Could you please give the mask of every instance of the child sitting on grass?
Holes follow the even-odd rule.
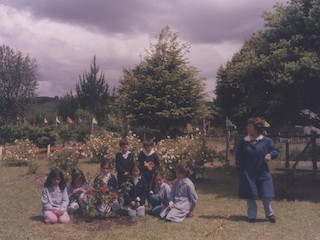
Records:
[[[171,188],[168,183],[166,183],[164,175],[160,170],[155,171],[154,179],[155,185],[154,189],[150,193],[150,200],[152,207],[151,213],[155,216],[159,216],[162,211],[167,207],[169,203],[168,198],[171,191]]]
[[[95,189],[101,192],[116,192],[118,187],[118,183],[116,177],[110,172],[111,168],[111,166],[110,162],[104,159],[103,158],[100,162],[100,174],[95,178],[94,183],[94,189]],[[119,210],[120,209],[120,205],[118,201],[118,199],[114,199],[114,201],[110,204],[104,201],[98,202],[96,207],[100,214],[103,214],[111,211],[115,212]]]
[[[70,221],[70,218],[67,212],[67,208],[69,203],[68,193],[67,192],[65,180],[62,172],[58,169],[53,169],[49,174],[45,182],[41,200],[42,204],[42,208],[45,222],[47,224],[59,222],[60,223],[66,223]]]
[[[190,175],[190,171],[184,164],[179,164],[176,168],[176,178],[173,183],[171,191],[169,195],[169,202],[168,207],[161,212],[160,216],[165,218],[166,220],[176,222],[181,222],[187,217],[193,217],[193,211],[196,205],[197,199],[198,198],[193,182],[187,177]]]
[[[83,171],[77,168],[72,171],[72,179],[70,184],[67,189],[69,200],[68,212],[72,213],[76,211],[80,208],[81,210],[85,210],[88,205],[88,202],[86,194],[85,195],[87,188],[87,183]]]
[[[131,217],[141,217],[145,216],[145,202],[147,195],[147,184],[145,179],[141,174],[140,166],[139,162],[135,162],[133,167],[130,181],[129,181],[132,185],[130,190],[124,197],[124,202],[128,207],[128,215]]]

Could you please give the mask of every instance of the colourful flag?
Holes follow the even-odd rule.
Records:
[[[67,118],[67,122],[68,124],[72,124],[73,122],[73,121],[68,115]]]
[[[93,117],[92,122],[92,124],[98,124],[97,120]]]
[[[57,115],[56,117],[56,123],[60,123],[60,121]]]
[[[229,120],[227,116],[226,119],[226,126],[228,130],[228,128],[232,128],[236,129],[236,125],[233,124],[230,119]]]
[[[265,128],[271,127],[270,126],[270,125],[267,121],[263,119],[263,124]]]
[[[44,118],[44,124],[48,124],[48,122],[46,118]]]

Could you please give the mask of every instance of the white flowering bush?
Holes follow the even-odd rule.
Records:
[[[51,154],[50,155],[49,162],[49,166],[50,170],[57,168],[61,170],[63,173],[66,180],[66,181],[70,181],[71,179],[71,174],[72,170],[78,167],[80,159],[83,157],[76,146],[72,148],[66,148],[59,150],[56,151]]]
[[[36,159],[36,156],[39,150],[30,140],[26,139],[27,140],[15,140],[14,145],[8,150],[6,152],[3,159],[7,164],[16,166],[27,165],[31,162]]]
[[[91,160],[95,162],[102,158],[107,158],[112,164],[115,159],[115,155],[120,151],[119,143],[120,139],[121,141],[121,136],[114,133],[109,132],[105,131],[101,131],[91,135],[87,140],[84,147],[84,151],[90,156],[92,156]],[[141,149],[141,142],[138,137],[130,132],[127,138],[129,143],[129,147],[130,151],[137,155]]]
[[[160,159],[161,167],[165,174],[168,179],[175,179],[175,174],[174,176],[176,166],[180,163],[182,163],[188,166],[192,172],[194,177],[199,179],[205,177],[205,164],[215,161],[213,160],[220,157],[215,151],[209,147],[205,138],[200,137],[192,138],[185,136],[177,139],[173,139],[169,138],[161,140],[156,146],[156,149]]]

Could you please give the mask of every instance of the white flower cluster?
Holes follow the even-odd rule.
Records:
[[[30,140],[26,139],[27,140],[17,140],[15,141],[13,146],[8,150],[7,150],[5,155],[4,156],[4,161],[8,162],[10,164],[15,164],[17,165],[22,164],[26,164],[36,159],[36,156],[39,151],[39,150]]]

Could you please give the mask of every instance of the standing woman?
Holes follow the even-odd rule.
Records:
[[[270,204],[271,198],[275,196],[274,191],[272,178],[268,166],[268,162],[277,158],[279,151],[271,139],[262,135],[264,128],[264,121],[260,118],[250,118],[247,122],[247,136],[245,137],[238,143],[235,156],[237,169],[240,170],[239,191],[239,198],[247,200],[247,206],[248,222],[255,222],[257,215],[257,210],[256,199],[262,199],[266,216],[269,221],[273,223],[276,223],[276,218]]]

